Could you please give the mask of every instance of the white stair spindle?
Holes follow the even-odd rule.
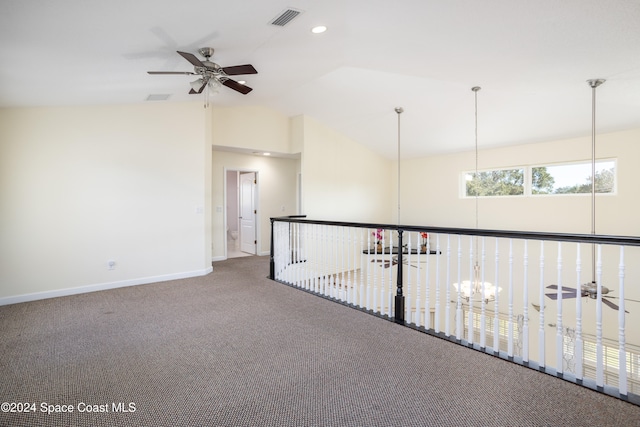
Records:
[[[545,298],[544,291],[544,241],[540,241],[540,266],[539,299],[540,308],[539,315],[539,327],[538,334],[539,340],[538,344],[539,354],[539,358],[538,363],[541,368],[545,367],[545,333],[544,329],[545,325],[544,320],[544,307],[545,303],[544,296]]]
[[[499,351],[500,326],[499,315],[499,291],[498,293],[499,285],[499,240],[497,237],[495,240],[496,249],[495,254],[495,280],[494,287],[495,285],[494,313],[493,326],[494,324],[493,337],[493,350],[496,355]]]
[[[473,344],[474,340],[474,321],[473,298],[469,296],[468,301],[469,306],[468,311],[468,323],[467,340],[469,344]],[[474,236],[470,236],[469,262],[469,269],[470,291],[472,291],[475,284],[474,259],[473,246]]]
[[[486,258],[485,245],[485,237],[483,236],[481,240],[481,279],[481,313],[480,336],[480,345],[482,349],[486,348],[486,307],[487,303],[486,299],[485,278],[485,262]]]
[[[338,254],[338,256],[341,262],[340,275],[339,291],[338,298],[342,301],[346,300],[345,289],[346,280],[345,277],[345,254],[346,250],[345,226],[340,227],[340,233],[341,239]]]
[[[562,243],[558,242],[557,272],[557,306],[556,333],[556,372],[561,375],[564,371],[563,366],[563,355],[564,351],[563,342],[563,333],[562,310]]]
[[[626,396],[628,394],[627,387],[627,374],[626,351],[625,326],[625,295],[624,284],[625,272],[624,251],[624,247],[620,245],[619,266],[619,299],[618,322],[619,331],[618,335],[619,347],[619,391],[622,396]]]
[[[445,299],[446,303],[445,308],[445,336],[449,337],[451,332],[450,327],[450,317],[451,299],[450,290],[451,276],[450,272],[451,264],[451,245],[450,236],[448,233],[447,236],[446,265],[445,292]]]
[[[457,243],[458,247],[457,256],[457,280],[456,282],[458,287],[456,294],[456,338],[461,341],[463,337],[463,317],[461,295],[461,277],[462,255],[462,246],[461,235],[458,235]]]
[[[522,358],[524,363],[529,363],[529,342],[528,301],[528,253],[528,242],[526,239],[524,242],[523,267],[523,328],[522,333],[523,337],[522,346]]]
[[[425,281],[425,296],[424,313],[425,311],[424,320],[424,325],[425,329],[432,329],[431,323],[430,292],[431,294],[430,283],[430,256],[426,255]],[[426,251],[429,255],[431,248],[430,243],[430,239],[427,239],[427,244]]]
[[[411,275],[409,271],[402,276],[407,279],[403,281],[406,283],[406,288],[402,289],[405,296],[405,321],[408,323],[415,323],[412,318],[412,309],[411,286]],[[407,260],[407,266],[411,266],[411,252],[412,248],[411,243],[411,233],[407,231],[407,243],[408,253],[406,254]],[[402,252],[403,254],[403,248],[399,246],[398,251],[398,258]],[[398,269],[403,269],[403,265],[398,262]]]
[[[420,262],[421,258],[421,250],[420,239],[418,238],[417,246],[417,258],[416,263],[417,267],[416,280],[416,295],[415,302],[416,300],[415,311],[415,322],[416,326],[422,326],[421,309],[421,266]],[[410,268],[409,270],[409,274],[411,274]],[[417,235],[420,236],[420,234]]]
[[[604,387],[604,360],[603,353],[602,330],[602,268],[601,249],[601,245],[597,245],[596,281],[597,285],[596,312],[596,387]]]
[[[356,266],[355,259],[356,248],[355,247],[355,237],[352,241],[352,228],[349,228],[348,231],[349,250],[348,251],[349,256],[354,251],[354,257],[353,259],[349,257],[348,265],[348,274],[347,287],[348,291],[347,302],[350,304],[354,304],[353,296],[353,292],[354,288],[352,280],[352,269],[353,271],[353,280],[355,283],[355,277],[356,273],[355,266]],[[351,263],[353,260],[353,266]]]
[[[440,245],[440,236],[438,233],[436,236],[436,273],[435,296],[435,310],[434,331],[439,334],[440,331],[440,254],[441,250]]]
[[[387,293],[388,297],[388,310],[387,314],[390,319],[392,316],[392,301],[395,299],[394,296],[396,292],[396,288],[394,280],[393,266],[391,261],[393,257],[392,253],[393,251],[393,233],[389,230],[389,248],[390,252],[389,255],[390,265],[388,270],[389,272],[389,288]],[[381,288],[381,301],[380,299],[381,306],[384,304],[384,285]],[[383,314],[384,312],[381,307],[380,313]],[[402,268],[400,265],[398,268]],[[401,250],[401,248],[398,249]]]
[[[373,286],[371,291],[372,295],[372,304],[371,309],[375,312],[377,312],[377,289],[378,275],[381,275],[383,270],[384,262],[383,256],[381,255],[375,255],[374,259],[375,259],[373,270],[374,274],[373,281]],[[377,254],[379,253],[377,249],[378,248],[377,241],[374,244],[374,253]],[[378,261],[378,256],[382,259],[379,263]]]
[[[575,357],[575,373],[576,379],[581,380],[583,377],[583,350],[582,327],[582,299],[579,295],[576,299],[576,321],[574,357]],[[576,247],[577,254],[576,259],[576,286],[577,292],[581,292],[582,281],[581,280],[581,244],[577,242]]]
[[[375,268],[372,264],[369,256],[366,263],[367,275],[365,297],[365,305],[364,305],[367,310],[371,310],[371,288],[375,280]],[[371,233],[369,229],[367,229],[367,251],[369,255],[371,252]],[[374,251],[375,254],[375,248]]]
[[[508,261],[509,265],[508,282],[508,343],[507,354],[509,358],[513,358],[514,354],[513,349],[514,348],[513,335],[514,330],[513,325],[514,318],[513,315],[513,270],[513,240],[509,238],[509,250]]]

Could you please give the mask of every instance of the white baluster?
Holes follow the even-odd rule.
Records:
[[[389,234],[389,242],[390,256],[389,260],[390,266],[388,270],[389,272],[389,289],[387,293],[388,297],[388,311],[387,313],[388,317],[392,317],[392,301],[394,300],[394,296],[396,292],[396,287],[393,279],[394,279],[392,263],[393,235],[393,233],[390,229]],[[384,286],[381,286],[381,298],[380,302],[381,306],[381,310],[380,313],[383,314],[382,306],[384,303],[384,299],[383,295],[384,290]],[[399,265],[398,268],[402,268]],[[401,250],[401,248],[398,249]]]
[[[486,302],[485,283],[485,261],[486,257],[485,246],[485,237],[483,236],[481,240],[482,244],[481,246],[482,250],[481,255],[481,320],[480,345],[482,349],[486,348],[486,308],[487,300]]]
[[[300,275],[299,260],[299,238],[298,240],[299,232],[299,224],[293,222],[293,247],[294,249],[293,264],[294,280],[293,278],[294,286],[299,287],[300,283],[299,282]]]
[[[366,308],[371,311],[372,295],[372,291],[375,287],[376,279],[376,270],[375,265],[370,261],[374,261],[376,256],[377,250],[376,251],[377,244],[376,246],[374,242],[374,257],[372,260],[368,260],[367,265],[367,273],[366,296]],[[371,231],[367,228],[368,240],[367,238],[368,246],[367,244],[369,253],[371,248]]]
[[[430,271],[430,256],[426,254],[425,282],[425,298],[424,313],[425,311],[424,320],[424,325],[425,329],[432,329],[431,323],[430,308]],[[431,239],[427,239],[427,244],[426,253],[430,255],[431,248],[430,243]]]
[[[415,307],[416,317],[415,322],[416,326],[422,326],[421,309],[421,262],[420,264],[421,256],[421,250],[420,239],[421,238],[417,237],[418,242],[416,246],[417,248],[417,258],[416,265],[417,263],[416,284],[416,309]],[[410,269],[408,269],[410,274],[411,274]],[[417,235],[420,236],[420,234]]]
[[[456,308],[456,338],[461,341],[463,337],[463,319],[461,295],[461,277],[462,255],[462,246],[461,235],[458,235],[458,239],[457,266],[457,281],[458,287],[457,291]]]
[[[493,340],[493,350],[496,355],[499,351],[500,326],[499,317],[499,253],[499,241],[497,237],[495,240],[496,251],[495,252],[495,281],[494,285],[495,287],[494,314],[493,325],[494,323]]]
[[[345,260],[346,256],[345,251],[346,242],[345,235],[345,228],[343,225],[340,229],[340,244],[338,254],[341,264],[340,273],[340,283],[336,285],[339,290],[338,297],[341,301],[344,301],[346,297],[345,294]]]
[[[508,286],[508,344],[507,353],[509,358],[512,358],[514,355],[513,349],[514,345],[513,340],[513,331],[514,333],[513,324],[513,308],[513,263],[513,239],[509,239],[509,250],[508,261],[509,265]]]
[[[544,307],[545,303],[544,296],[544,243],[542,240],[540,243],[540,272],[539,293],[540,315],[538,335],[539,337],[539,341],[538,345],[539,349],[539,363],[538,361],[540,367],[545,367],[545,342],[544,319]]]
[[[315,269],[314,274],[314,293],[320,293],[320,285],[319,280],[320,282],[321,267],[319,263],[321,258],[319,250],[320,248],[320,230],[318,229],[322,226],[318,224],[314,224],[314,265]]]
[[[601,249],[601,245],[597,245],[597,249],[596,280],[597,285],[596,312],[596,384],[599,388],[604,386],[604,367],[603,354],[602,331],[602,268]]]
[[[468,333],[467,340],[469,344],[473,344],[474,340],[474,325],[473,318],[474,320],[473,305],[473,298],[469,294],[468,302],[469,306],[468,311]],[[470,236],[469,262],[470,294],[475,284],[474,260],[473,245],[474,238],[477,239],[477,236]]]
[[[450,295],[450,286],[449,286],[451,282],[450,278],[451,258],[451,245],[450,236],[451,235],[447,234],[447,240],[446,263],[446,267],[445,290],[445,299],[446,303],[445,308],[445,336],[450,337],[450,308],[451,304]]]
[[[411,263],[411,233],[407,231],[407,246],[408,250],[407,257],[407,265],[408,267],[406,275],[402,276],[406,278],[406,288],[403,287],[403,293],[405,296],[405,321],[408,323],[412,323],[412,314],[411,307],[412,309],[411,286],[411,274],[409,270]],[[403,247],[398,247],[398,260],[403,251]],[[398,262],[398,269],[403,269],[403,265]]]
[[[619,393],[623,396],[627,396],[627,375],[626,352],[625,325],[625,295],[624,284],[625,272],[624,251],[624,247],[620,245],[619,276],[619,308],[618,312],[619,340]]]
[[[563,374],[563,355],[564,349],[563,344],[562,299],[562,243],[558,242],[557,274],[557,309],[556,332],[556,370],[558,374]]]
[[[372,293],[372,298],[373,300],[371,309],[375,312],[377,312],[377,290],[378,290],[377,286],[378,276],[381,272],[384,265],[384,258],[379,264],[377,258],[377,254],[375,257],[375,262]],[[377,241],[374,244],[374,253],[378,254],[377,248],[378,248]],[[384,235],[382,241],[384,243]],[[379,266],[381,268],[376,268]],[[380,257],[383,258],[383,256]]]
[[[307,248],[309,240],[308,236],[310,225],[308,224],[303,224],[303,237],[302,242],[303,246],[302,250],[303,252],[303,256],[302,267],[304,272],[303,277],[304,286],[305,290],[309,290],[310,288],[311,277],[310,273],[309,265],[308,248]]]
[[[323,295],[326,296],[328,295],[328,259],[328,248],[329,230],[326,224],[321,226],[323,230],[322,235],[322,265],[323,273],[321,283],[321,290]]]
[[[352,269],[355,280],[355,264],[351,265],[351,252],[355,250],[352,240],[352,229],[348,227],[347,232],[347,239],[348,243],[347,248],[347,269],[346,302],[353,305],[352,284]]]
[[[369,277],[369,266],[368,257],[360,256],[361,260],[360,277],[359,275],[360,282],[359,303],[359,307],[361,308],[365,307],[365,272],[367,281]],[[364,231],[361,227],[360,232],[360,247],[364,249],[364,242],[363,233]],[[370,247],[368,242],[367,245],[367,255]],[[366,260],[366,266],[362,265]]]
[[[440,236],[438,233],[436,236],[436,268],[435,301],[435,314],[434,329],[436,333],[440,332],[440,250],[441,252],[440,243]]]
[[[581,277],[581,246],[579,242],[576,245],[577,250],[576,263],[576,290],[577,295],[576,300],[576,336],[574,352],[575,362],[576,367],[575,372],[576,379],[581,380],[583,377],[583,350],[582,327],[582,307],[581,288],[582,284]]]
[[[528,295],[528,242],[526,239],[524,242],[523,269],[523,317],[523,331],[522,354],[523,362],[528,364],[529,358],[529,340]]]

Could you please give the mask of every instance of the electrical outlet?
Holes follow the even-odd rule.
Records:
[[[114,270],[116,267],[116,262],[114,260],[111,260],[107,261],[107,269],[110,270]]]

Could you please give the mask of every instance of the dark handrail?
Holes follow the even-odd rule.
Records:
[[[562,241],[606,244],[628,246],[640,246],[640,237],[632,236],[601,235],[566,233],[537,232],[529,231],[501,230],[426,226],[406,225],[375,223],[361,223],[337,221],[314,220],[306,219],[306,216],[290,216],[286,217],[275,217],[270,219],[274,221],[340,226],[361,228],[410,231],[419,232],[429,232],[442,234],[469,235],[506,238],[539,240]]]

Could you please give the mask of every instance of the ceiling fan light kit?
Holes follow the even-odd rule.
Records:
[[[206,87],[215,93],[223,85],[242,94],[246,95],[254,89],[229,77],[231,76],[249,74],[257,74],[256,69],[250,64],[222,67],[210,60],[214,53],[214,49],[210,47],[203,47],[198,50],[198,53],[205,58],[203,62],[191,53],[178,51],[176,52],[192,64],[194,68],[193,72],[150,71],[147,74],[184,75],[197,75],[201,77],[190,83],[191,88],[188,94],[201,94]]]

